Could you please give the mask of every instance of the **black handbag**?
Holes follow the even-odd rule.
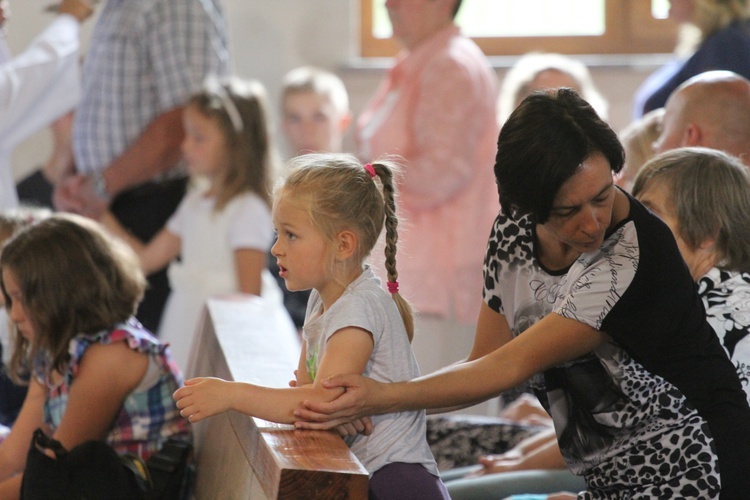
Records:
[[[150,474],[146,465],[139,457],[131,455],[120,456],[104,442],[94,440],[85,442],[67,451],[60,442],[46,435],[41,429],[36,429],[31,441],[21,487],[21,500],[30,500],[82,499],[91,500],[103,499],[126,500],[146,499],[152,490]],[[46,454],[44,450],[50,450],[57,458],[52,458]]]

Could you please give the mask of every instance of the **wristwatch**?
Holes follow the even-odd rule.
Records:
[[[93,191],[98,197],[104,200],[108,200],[111,198],[107,192],[107,183],[102,171],[95,171],[89,175],[89,177]]]

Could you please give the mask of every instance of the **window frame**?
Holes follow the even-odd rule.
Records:
[[[629,54],[672,53],[675,47],[678,27],[676,23],[668,19],[654,19],[651,14],[651,0],[605,0],[605,17],[606,32],[600,36],[501,37],[479,37],[473,39],[487,56],[507,56],[520,55],[532,51],[544,51],[565,54]],[[386,39],[375,38],[372,34],[373,20],[372,10],[373,2],[382,0],[360,0],[360,55],[364,58],[389,57],[395,56],[400,48],[397,41],[392,38]]]

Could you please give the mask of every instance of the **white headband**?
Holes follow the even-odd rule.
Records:
[[[206,77],[205,87],[207,91],[217,96],[220,100],[223,108],[227,113],[236,133],[240,133],[243,129],[243,122],[239,111],[236,105],[229,95],[225,87],[221,83],[217,77],[213,76]]]

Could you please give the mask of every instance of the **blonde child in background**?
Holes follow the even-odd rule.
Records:
[[[602,118],[607,119],[609,103],[596,86],[588,66],[578,59],[564,54],[534,51],[525,54],[519,58],[503,79],[498,98],[498,109],[499,123],[503,124],[524,98],[533,92],[539,90],[566,87],[574,89],[583,96]]]
[[[324,153],[342,153],[344,137],[352,121],[352,113],[350,109],[348,95],[345,85],[338,76],[325,70],[309,66],[304,66],[292,70],[285,75],[282,85],[281,105],[282,109],[282,129],[291,155],[296,156],[300,154],[319,152]]]
[[[365,374],[380,380],[410,380],[420,374],[410,343],[413,332],[412,310],[398,292],[396,260],[397,223],[393,174],[395,166],[385,163],[361,165],[352,155],[312,154],[292,159],[290,173],[277,192],[273,207],[273,220],[279,236],[271,251],[290,290],[312,289],[303,331],[304,341],[294,388],[272,388],[211,378],[194,378],[174,394],[182,415],[195,422],[230,409],[275,422],[294,423],[294,410],[307,400],[330,401],[341,393],[322,388],[324,378],[339,372]],[[359,434],[348,438],[348,445],[370,473],[370,499],[448,498],[426,440],[425,413],[418,411],[395,413],[374,417],[370,435]],[[363,263],[386,225],[385,267],[388,276],[387,293],[370,267]]]
[[[266,255],[273,241],[273,230],[270,211],[269,184],[274,170],[275,154],[269,132],[265,90],[259,82],[231,79],[225,82],[209,81],[204,90],[188,100],[184,112],[185,136],[182,149],[193,186],[163,229],[145,245],[127,233],[110,214],[105,215],[103,223],[131,244],[139,255],[143,270],[148,274],[171,262],[168,272],[171,290],[158,333],[159,338],[171,345],[174,358],[182,369],[186,369],[192,341],[207,298],[219,294],[243,293],[263,296],[281,302],[281,294],[270,272],[266,270]]]
[[[344,136],[352,120],[347,90],[339,77],[328,71],[313,66],[302,66],[288,72],[283,79],[281,101],[282,131],[291,155],[296,156],[303,153],[342,153]],[[268,265],[270,272],[275,276],[284,295],[284,304],[298,330],[302,327],[310,290],[290,292],[278,274],[278,269],[272,255]]]
[[[649,112],[644,116],[633,121],[620,132],[619,137],[625,150],[625,160],[622,170],[615,179],[615,183],[630,193],[636,177],[643,165],[655,155],[654,143],[658,140],[662,130],[662,123],[665,112],[665,108],[659,108]]]

